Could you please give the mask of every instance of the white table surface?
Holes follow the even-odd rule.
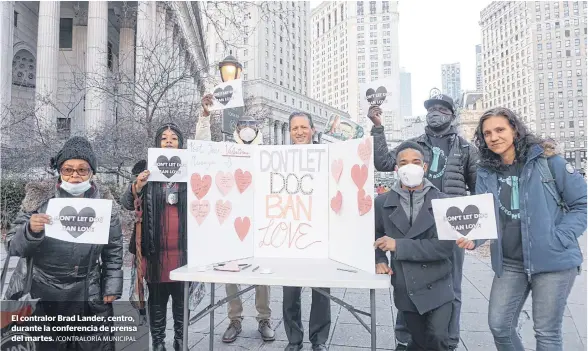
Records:
[[[390,285],[390,277],[386,275],[379,275],[362,271],[341,263],[328,259],[253,258],[235,261],[239,263],[249,263],[253,266],[239,272],[227,272],[214,270],[210,265],[206,271],[200,271],[196,268],[190,268],[183,266],[170,272],[170,279],[178,281],[195,281],[209,283],[282,286],[340,288],[375,289],[388,289]],[[337,268],[349,269],[357,271],[357,273],[338,270]],[[272,274],[261,274],[264,269],[270,269]],[[258,265],[259,269],[255,272],[252,271]]]

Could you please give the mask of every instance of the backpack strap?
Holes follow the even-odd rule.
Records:
[[[556,202],[565,212],[569,212],[569,208],[563,199],[556,186],[556,182],[552,166],[544,156],[540,156],[538,159],[538,163],[539,165],[538,169],[541,174],[542,182],[545,189],[552,195]]]

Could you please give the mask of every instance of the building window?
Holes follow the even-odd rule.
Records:
[[[14,11],[14,27],[18,27],[18,14],[20,14],[16,11]]]
[[[36,76],[36,63],[35,59],[31,53],[27,50],[21,49],[14,55],[12,63],[12,84],[15,85],[30,88],[35,88]]]
[[[73,29],[73,18],[60,18],[59,44],[59,49],[72,49]]]
[[[59,137],[65,139],[69,138],[71,129],[71,119],[69,118],[57,118],[57,132]]]
[[[112,43],[110,42],[108,42],[107,47],[107,60],[108,68],[111,72],[113,69],[113,58]]]
[[[364,15],[363,6],[363,1],[357,1],[357,16],[362,16]]]

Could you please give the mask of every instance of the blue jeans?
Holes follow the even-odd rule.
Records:
[[[488,321],[490,329],[493,335],[497,351],[525,351],[521,339],[517,332],[518,319],[524,304],[529,294],[532,293],[532,310],[536,344],[536,351],[563,351],[562,330],[563,315],[567,300],[579,269],[575,268],[566,271],[532,274],[530,281],[525,273],[504,270],[502,277],[494,277],[491,290]]]

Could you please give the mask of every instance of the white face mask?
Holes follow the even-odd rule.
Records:
[[[63,177],[62,180],[60,187],[65,191],[73,196],[78,196],[83,194],[88,190],[91,188],[90,178],[86,181],[79,183],[70,183],[63,180]]]
[[[413,164],[408,164],[399,168],[397,172],[399,177],[402,184],[410,188],[418,186],[423,182],[424,172],[424,168],[421,166]]]
[[[244,127],[246,128],[241,129],[239,133],[239,137],[245,142],[250,142],[254,140],[256,136],[257,133],[256,132],[253,128],[248,127]]]

